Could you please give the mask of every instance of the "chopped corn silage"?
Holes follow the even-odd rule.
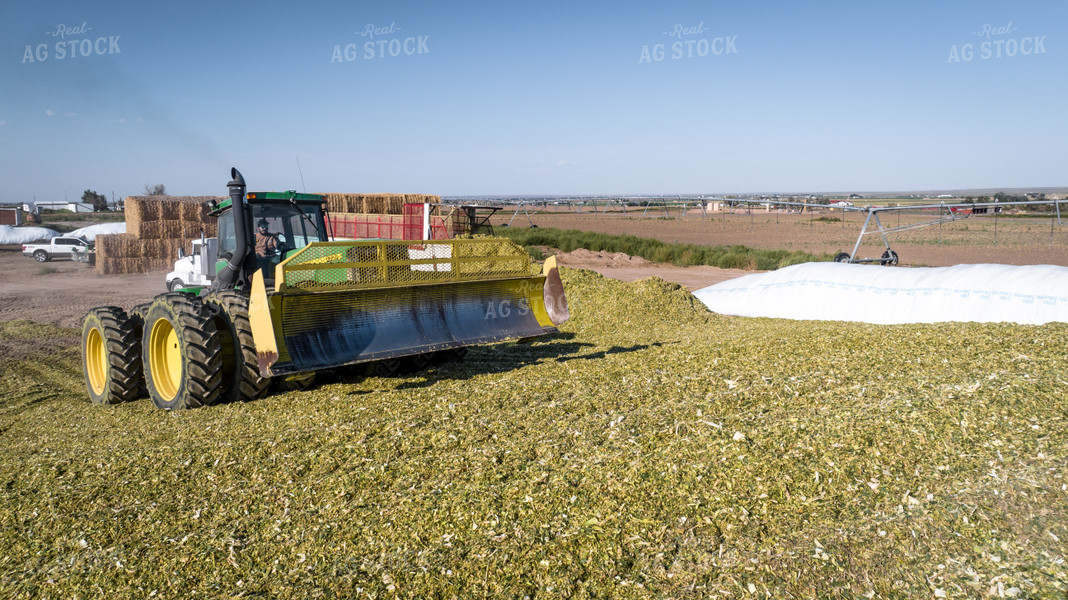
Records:
[[[709,312],[683,288],[655,279],[620,284],[586,271],[562,270],[573,316],[557,337],[473,349],[464,360],[399,378],[367,378],[344,372],[326,378],[312,391],[277,394],[256,402],[173,413],[158,411],[146,400],[109,408],[86,403],[76,349],[0,362],[0,521],[0,597],[94,596],[326,597],[906,597],[1059,596],[1068,592],[1064,555],[1068,529],[1065,326],[962,324],[884,326],[719,317]],[[75,331],[18,323],[0,323],[0,350],[27,339],[71,339]]]

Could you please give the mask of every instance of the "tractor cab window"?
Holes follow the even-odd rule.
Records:
[[[275,238],[287,254],[294,250],[298,250],[313,242],[320,240],[320,231],[322,227],[318,211],[315,206],[302,210],[290,204],[271,204],[267,205],[252,205],[252,218],[254,230],[257,237],[268,236]],[[262,225],[266,225],[266,231],[263,230]]]
[[[297,206],[287,202],[273,202],[269,203],[249,203],[252,228],[250,232],[255,249],[256,260],[259,268],[264,269],[266,278],[272,279],[275,267],[292,253],[316,241],[326,241],[324,224],[319,204],[304,204]],[[218,233],[220,257],[232,256],[236,246],[236,238],[232,216],[228,213],[219,219]]]
[[[299,250],[311,243],[320,240],[320,231],[324,230],[318,205],[304,206],[295,206],[289,203],[274,203],[270,204],[252,204],[251,209],[255,240],[257,261],[260,267],[265,269],[268,278],[273,277],[274,267],[295,251]]]

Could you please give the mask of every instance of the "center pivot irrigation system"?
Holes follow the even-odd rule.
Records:
[[[896,266],[899,262],[899,257],[896,251],[891,248],[888,234],[930,227],[969,218],[979,210],[993,208],[995,214],[1007,206],[1032,205],[1055,205],[1057,224],[1061,224],[1059,201],[1049,200],[1028,201],[997,202],[981,203],[947,203],[885,207],[867,207],[837,206],[833,207],[849,212],[865,212],[867,216],[851,252],[840,252],[834,257],[834,262],[855,263],[876,263],[888,266]],[[880,212],[909,211],[923,210],[938,211],[934,218],[920,222],[888,227],[883,225]],[[857,253],[865,236],[879,234],[885,250],[880,258],[858,258]],[[801,203],[805,206],[824,206],[807,204]]]

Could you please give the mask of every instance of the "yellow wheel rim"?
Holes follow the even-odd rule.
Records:
[[[149,350],[149,365],[153,383],[158,394],[166,401],[171,401],[176,397],[181,383],[182,369],[182,358],[176,331],[167,319],[158,319],[153,325],[150,335]]]
[[[86,341],[85,353],[88,382],[93,394],[98,396],[103,394],[106,386],[108,367],[107,355],[103,337],[98,328],[92,327],[89,332]]]

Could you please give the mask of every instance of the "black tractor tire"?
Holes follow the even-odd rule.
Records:
[[[151,303],[144,303],[135,306],[127,313],[133,326],[139,344],[138,357],[139,361],[142,360],[140,346],[141,341],[144,335],[144,318]],[[137,397],[142,398],[148,397],[147,388],[144,373],[142,368],[139,378],[138,394]]]
[[[881,259],[880,264],[884,266],[897,266],[899,262],[899,258],[897,254],[894,250],[888,249],[883,253]]]
[[[33,253],[33,257],[36,261],[41,263],[48,262],[51,258],[47,252],[43,250],[38,250]]]
[[[136,334],[133,322],[120,307],[107,306],[90,309],[83,324],[81,349],[83,373],[91,401],[98,404],[116,404],[133,400],[138,397],[139,383],[142,379],[142,364],[140,340]]]
[[[432,365],[435,353],[431,352],[401,358],[401,362],[400,369],[402,373],[416,373],[426,369]]]
[[[166,410],[190,409],[217,403],[222,391],[222,351],[219,334],[214,320],[198,298],[180,293],[169,293],[157,296],[145,312],[142,342],[142,357],[149,396],[157,407]]]
[[[176,292],[180,290],[185,287],[185,283],[181,279],[177,278],[168,283],[167,286],[169,292]]]
[[[270,382],[270,378],[261,377],[248,313],[249,307],[249,297],[237,291],[227,290],[211,292],[202,298],[212,318],[219,333],[222,350],[223,370],[223,388],[221,393],[220,402],[245,402],[257,399],[264,395]]]
[[[850,254],[845,252],[841,252],[834,256],[834,262],[839,263],[846,263],[850,262]]]
[[[464,347],[449,349],[435,352],[432,358],[433,364],[442,364],[452,362],[458,362],[464,358],[468,352],[468,348]]]
[[[400,371],[402,366],[401,359],[396,358],[384,359],[366,363],[365,372],[366,376],[373,377],[390,377],[395,375]]]

